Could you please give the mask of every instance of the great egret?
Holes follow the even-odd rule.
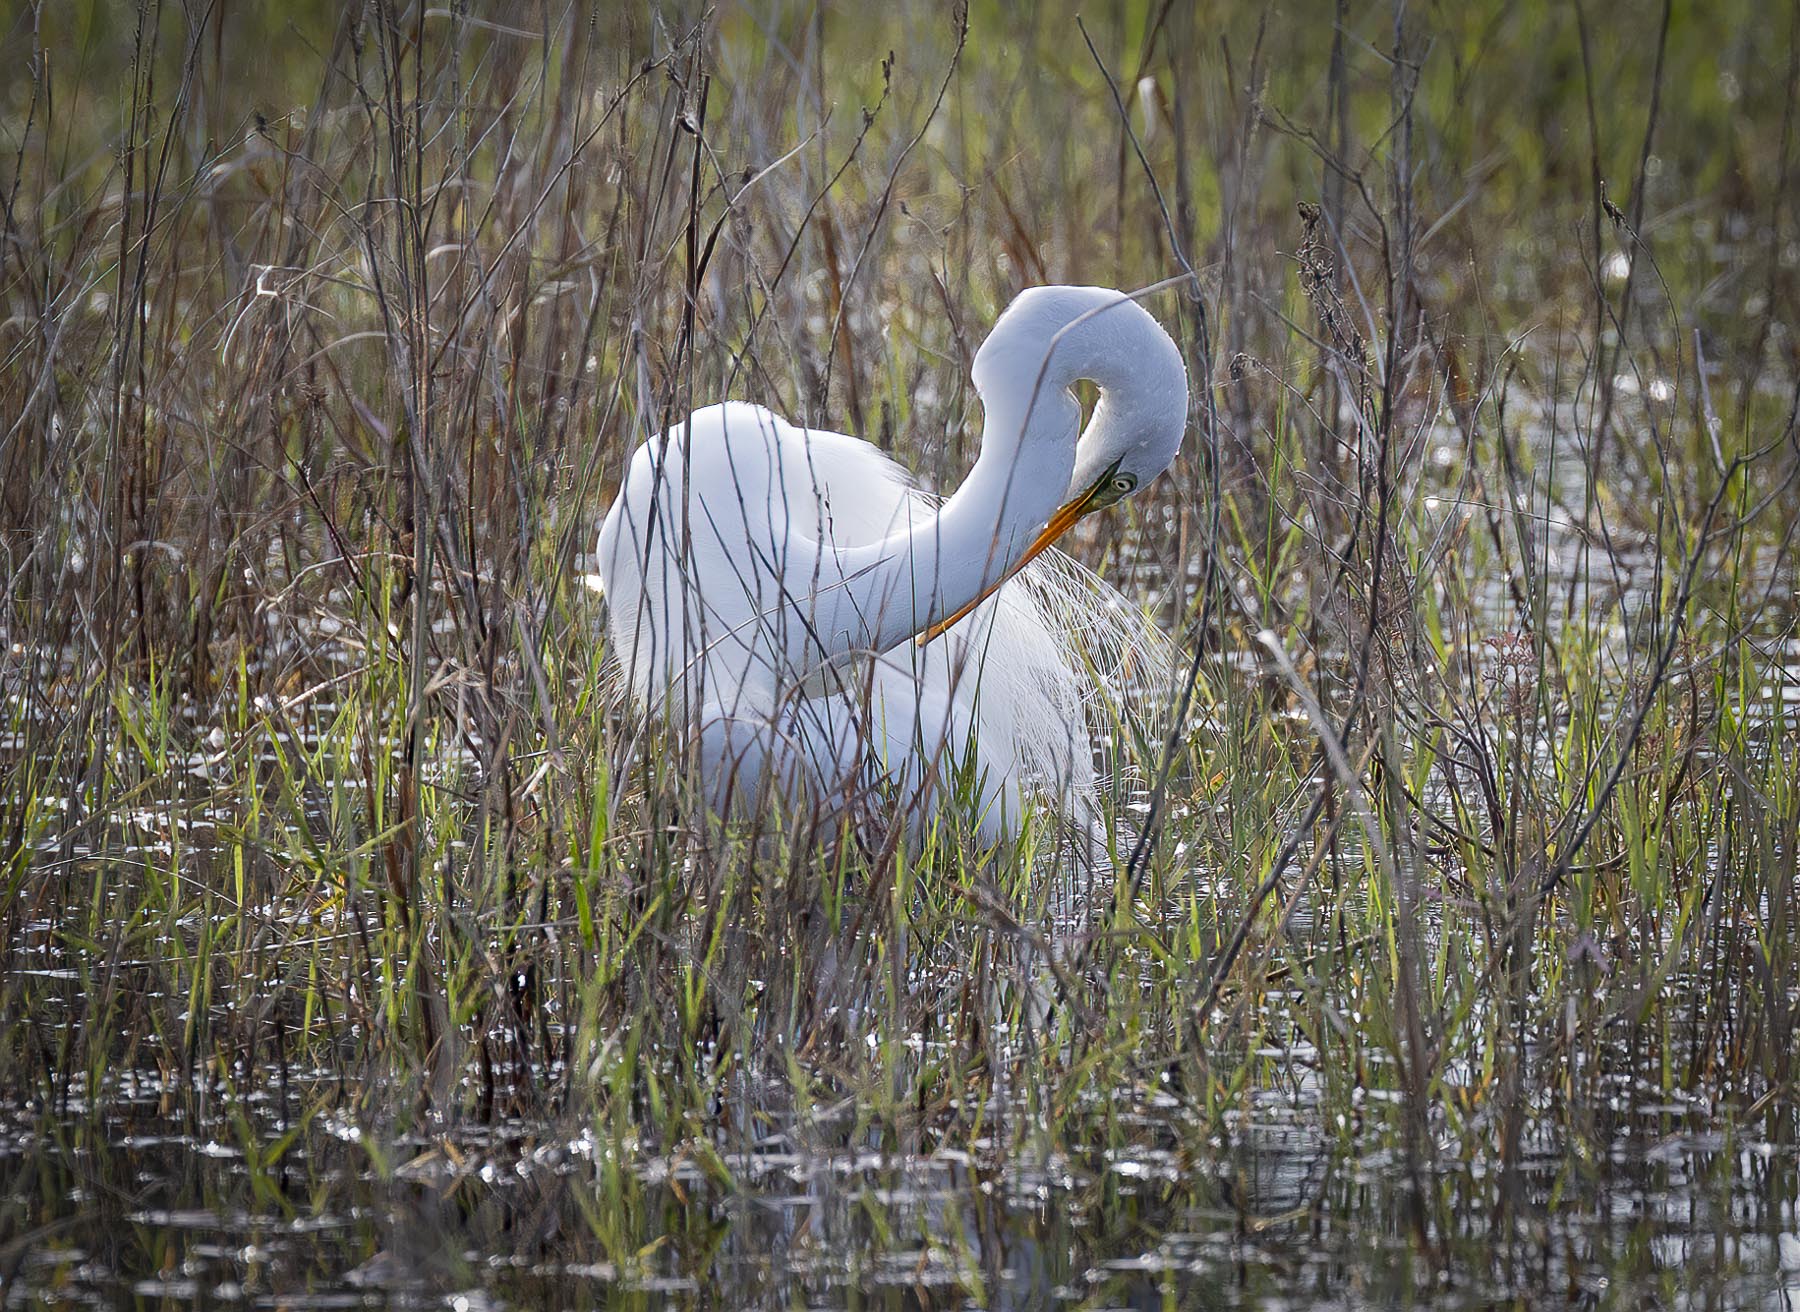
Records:
[[[1060,630],[1055,599],[1078,568],[1046,550],[1082,516],[1117,502],[1164,472],[1178,451],[1187,419],[1188,383],[1180,351],[1154,318],[1124,293],[1100,287],[1052,286],[1024,290],[1003,313],[977,353],[971,373],[986,414],[980,455],[959,489],[939,505],[869,443],[835,432],[798,428],[762,407],[732,401],[704,408],[637,448],[599,536],[597,566],[614,654],[637,706],[665,713],[690,734],[713,808],[744,813],[772,788],[830,808],[872,781],[897,795],[915,831],[937,815],[952,772],[975,783],[976,819],[984,843],[1014,835],[1032,792],[1071,811],[1092,798],[1094,774],[1081,667]],[[1084,431],[1072,384],[1091,380],[1100,397]],[[1073,622],[1119,623],[1102,601]]]

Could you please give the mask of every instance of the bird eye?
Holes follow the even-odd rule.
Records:
[[[1116,495],[1121,496],[1129,495],[1135,488],[1137,480],[1134,475],[1127,473],[1121,473],[1112,478],[1112,488]]]

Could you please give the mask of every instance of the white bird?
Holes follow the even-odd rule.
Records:
[[[719,813],[746,814],[773,791],[834,811],[872,786],[897,802],[915,835],[941,817],[954,775],[973,785],[973,822],[986,845],[1015,836],[1033,795],[1072,815],[1091,801],[1095,785],[1084,670],[1065,629],[1111,625],[1123,645],[1161,642],[1100,586],[1084,592],[1080,568],[1046,549],[1083,516],[1120,500],[1162,473],[1177,455],[1186,423],[1189,387],[1180,351],[1152,316],[1122,292],[1098,287],[1037,287],[1019,294],[978,350],[971,373],[985,412],[981,454],[955,494],[938,504],[870,444],[839,433],[794,427],[762,407],[732,401],[707,407],[637,448],[600,533],[596,562],[614,655],[638,709],[666,714],[694,747],[708,803]],[[1085,430],[1071,386],[1082,379],[1097,385],[1099,399]]]

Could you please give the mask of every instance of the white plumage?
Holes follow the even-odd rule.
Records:
[[[1111,588],[1054,552],[993,591],[1010,570],[1033,557],[1080,514],[1116,500],[1172,460],[1186,416],[1186,379],[1178,351],[1150,316],[1119,293],[1097,288],[1037,288],[1015,300],[977,356],[974,375],[987,412],[981,457],[956,494],[940,504],[870,444],[839,433],[797,428],[762,407],[735,402],[706,407],[637,449],[600,535],[598,558],[612,648],[635,706],[664,714],[694,738],[706,796],[716,810],[745,812],[773,790],[834,808],[875,788],[919,831],[938,813],[952,772],[975,778],[973,821],[987,844],[1015,834],[1030,796],[1041,797],[1073,819],[1087,820],[1095,785],[1088,712],[1097,674],[1119,658],[1153,658],[1163,641]],[[1085,434],[1068,384],[1086,376],[1101,385],[1101,402]],[[969,610],[973,612],[924,646],[906,640]]]

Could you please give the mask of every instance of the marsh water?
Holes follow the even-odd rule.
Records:
[[[1175,1110],[1126,1096],[1104,1114],[1138,1123],[1137,1147],[1084,1160],[984,1157],[982,1149],[909,1153],[870,1145],[832,1145],[829,1124],[791,1128],[714,1164],[649,1157],[614,1165],[594,1138],[526,1120],[369,1146],[346,1121],[291,1141],[284,1126],[318,1090],[289,1072],[286,1095],[235,1109],[279,1163],[254,1180],[234,1132],[164,1114],[165,1085],[144,1073],[108,1079],[100,1116],[69,1110],[92,1137],[49,1147],[44,1117],[10,1115],[0,1162],[14,1188],[39,1192],[38,1228],[8,1240],[8,1306],[635,1306],[1348,1307],[1410,1303],[1474,1308],[1498,1303],[1778,1308],[1800,1306],[1794,1148],[1731,1134],[1677,1091],[1621,1086],[1587,1142],[1529,1145],[1516,1163],[1410,1167],[1385,1146],[1340,1143],[1303,1092],[1267,1092],[1223,1141],[1195,1154]],[[617,1165],[638,1177],[636,1214],[604,1243],[588,1224]],[[1420,1189],[1447,1201],[1422,1237]],[[637,1248],[633,1261],[618,1261],[620,1238]]]
[[[1080,1155],[1033,1149],[1032,1124],[1047,1113],[1021,1099],[985,1107],[986,1132],[941,1143],[915,1125],[871,1123],[848,1102],[801,1116],[764,1114],[767,1104],[749,1076],[731,1081],[711,1140],[660,1153],[630,1138],[611,1139],[550,1105],[508,1113],[489,1104],[487,1124],[438,1122],[384,1137],[394,1121],[380,1092],[267,1055],[256,1068],[125,1067],[0,1108],[0,1174],[29,1219],[0,1240],[6,1307],[1591,1307],[1800,1308],[1800,1159],[1794,1146],[1734,1128],[1734,1119],[1671,1079],[1699,1049],[1662,1041],[1571,1087],[1522,1090],[1516,1132],[1493,1122],[1473,1140],[1493,1151],[1438,1151],[1428,1138],[1413,1152],[1380,1127],[1366,1093],[1330,1104],[1300,1039],[1250,1055],[1261,1076],[1237,1109],[1207,1120],[1150,1075],[1105,1103],[1068,1109],[1062,1140],[1094,1145]],[[505,1070],[490,1073],[521,1110],[566,1072]],[[65,982],[78,1015],[77,972],[48,963],[41,970]]]

